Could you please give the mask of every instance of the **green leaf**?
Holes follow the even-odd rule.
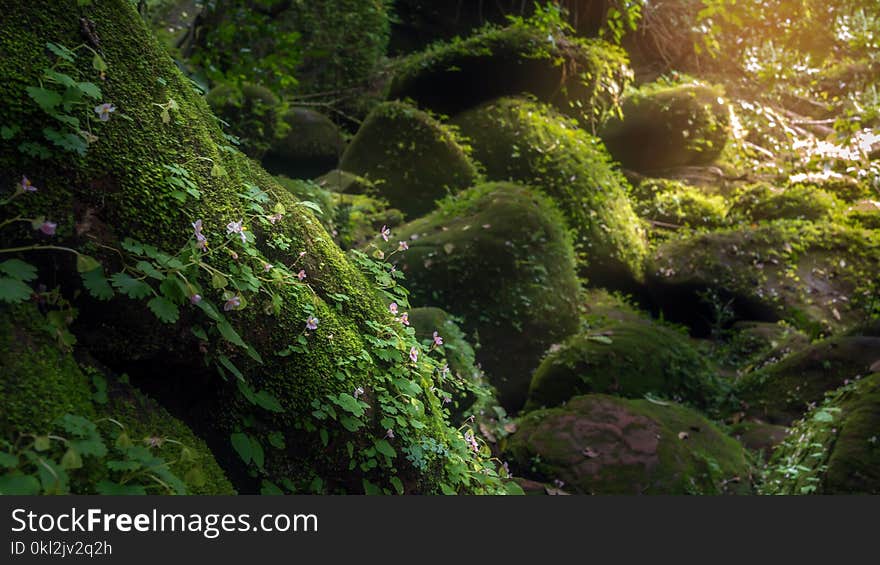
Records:
[[[212,274],[211,282],[212,288],[217,289],[221,289],[225,288],[228,284],[227,278],[220,274],[216,272]]]
[[[513,480],[509,480],[504,483],[505,491],[506,489],[507,494],[512,495],[525,495],[525,493],[521,486]]]
[[[245,433],[234,433],[229,437],[233,447],[245,464],[251,463],[252,458],[252,451],[250,441]]]
[[[40,493],[40,483],[35,477],[18,473],[14,473],[0,476],[0,495],[36,495]]]
[[[92,62],[92,68],[100,72],[106,71],[107,67],[106,63],[103,59],[99,54],[95,53]],[[84,0],[80,0],[81,2]]]
[[[75,449],[71,447],[65,453],[62,457],[60,464],[63,469],[67,469],[69,470],[82,468],[83,464],[82,459],[79,453]]]
[[[82,254],[77,254],[76,264],[77,272],[82,273],[92,271],[101,267],[102,265],[97,260],[92,257],[88,255]]]
[[[142,496],[148,494],[144,486],[131,484],[122,485],[112,481],[107,480],[103,480],[96,484],[96,491],[102,495],[135,495]]]
[[[0,451],[0,467],[13,468],[17,466],[19,462],[18,458],[16,455],[5,452]]]
[[[52,128],[45,128],[42,130],[46,139],[50,141],[55,145],[67,151],[76,153],[82,156],[86,154],[88,146],[84,139],[72,133],[62,133]]]
[[[323,428],[321,428],[319,432],[320,438],[323,446],[327,448],[329,441],[329,434],[327,429]]]
[[[34,266],[18,259],[11,259],[0,263],[0,272],[4,273],[15,279],[23,281],[31,281],[37,279],[37,268]]]
[[[231,325],[224,318],[217,322],[217,327],[222,337],[231,343],[232,343],[243,348],[247,347],[244,341]]]
[[[389,480],[392,485],[396,490],[397,494],[401,495],[404,494],[404,487],[400,479],[396,476],[392,476]]]
[[[365,495],[383,495],[381,488],[364,478],[362,481]]]
[[[20,126],[16,125],[10,126],[4,126],[0,127],[0,136],[3,140],[7,140],[11,139],[21,130]]]
[[[587,338],[592,341],[604,344],[611,344],[613,343],[612,339],[607,336],[603,335],[588,335]]]
[[[275,484],[269,481],[264,479],[261,486],[261,495],[284,495],[283,491]]]
[[[51,446],[51,441],[49,437],[44,435],[35,437],[34,442],[34,449],[39,452],[48,450]]]
[[[265,390],[260,390],[255,396],[256,404],[265,409],[272,412],[280,413],[285,411],[277,398],[269,392]]]
[[[275,431],[268,434],[268,440],[272,446],[278,449],[284,449],[286,445],[285,438],[283,433],[279,431]]]
[[[222,318],[219,312],[215,306],[209,301],[203,298],[197,305],[200,309],[204,311],[207,316],[216,321],[218,321],[218,326]]]
[[[46,45],[47,49],[48,49],[57,56],[66,60],[69,62],[75,62],[75,53],[69,49],[61,45],[56,44],[51,42],[47,42]]]
[[[381,439],[375,442],[375,446],[377,451],[390,458],[395,458],[397,454],[393,447],[392,447],[388,441],[384,439]]]
[[[164,297],[155,297],[150,300],[147,303],[148,308],[155,314],[158,319],[165,323],[175,323],[179,318],[179,308]]]
[[[298,203],[305,207],[310,209],[314,211],[319,215],[323,215],[323,211],[319,205],[311,201],[306,200],[302,200]]]
[[[30,86],[25,89],[27,93],[45,112],[50,113],[62,103],[62,96],[54,91],[38,87]]]
[[[134,278],[123,272],[119,272],[113,274],[110,278],[112,285],[118,289],[123,294],[133,299],[139,299],[152,295],[152,288],[147,284],[140,280]]]
[[[260,443],[257,439],[252,436],[249,436],[249,440],[250,442],[252,459],[253,461],[259,469],[263,469],[265,460],[264,451]]]
[[[358,417],[362,416],[364,413],[364,409],[358,401],[351,395],[347,393],[341,393],[333,400],[336,404],[348,412]]]
[[[13,303],[22,302],[30,299],[32,293],[32,289],[20,280],[4,277],[0,277],[0,302],[6,302]]]
[[[232,362],[226,355],[220,354],[218,359],[222,366],[228,370],[240,381],[244,383],[245,379],[243,375],[240,371]]]
[[[90,97],[96,100],[100,100],[102,96],[101,90],[98,86],[91,82],[78,82],[77,86],[85,95]]]
[[[68,87],[76,85],[76,81],[68,75],[51,69],[44,69],[43,71],[44,75],[51,81],[62,85]]]
[[[146,275],[157,280],[163,280],[166,278],[164,274],[157,270],[154,265],[150,262],[146,261],[139,261],[136,265],[136,269],[140,271]]]
[[[92,296],[99,300],[109,300],[114,296],[114,292],[107,280],[104,274],[104,268],[100,267],[87,272],[81,273],[81,277],[86,288]]]

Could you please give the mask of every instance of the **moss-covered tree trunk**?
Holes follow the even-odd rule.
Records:
[[[148,372],[155,391],[213,400],[194,427],[223,438],[236,437],[221,466],[247,465],[249,474],[295,490],[356,491],[383,488],[390,492],[476,491],[485,488],[487,463],[446,422],[433,384],[437,366],[426,353],[411,361],[415,338],[392,319],[373,284],[345,258],[307,208],[290,196],[265,172],[232,147],[192,83],[180,73],[127,0],[96,0],[83,7],[76,0],[23,2],[2,0],[0,30],[0,103],[2,200],[18,192],[0,211],[0,249],[53,245],[73,251],[42,249],[0,253],[0,261],[13,257],[40,267],[32,286],[57,287],[80,313],[72,329],[83,349],[116,371]]]

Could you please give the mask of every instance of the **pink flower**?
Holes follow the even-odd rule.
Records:
[[[393,430],[389,428],[386,431],[385,437],[389,439],[394,439],[395,437]]]
[[[464,435],[466,441],[474,452],[479,452],[479,445],[472,431],[468,430]]]
[[[405,312],[401,314],[399,319],[402,324],[406,326],[409,326],[409,321],[408,314],[409,313]]]
[[[361,387],[357,387],[355,390],[353,395],[355,399],[359,398],[359,396],[364,394],[365,390]]]
[[[203,251],[207,251],[207,241],[206,237],[202,234],[202,220],[200,219],[192,224],[197,242],[196,244],[199,249]]]
[[[94,107],[94,111],[98,116],[101,121],[108,121],[111,113],[116,111],[116,107],[109,103],[104,103]]]
[[[195,294],[191,295],[190,300],[191,304],[196,305],[201,302],[202,298],[199,294]]]
[[[316,330],[318,326],[318,319],[315,317],[310,315],[307,320],[306,328],[309,330]]]
[[[404,251],[409,249],[409,246],[407,242],[405,241],[399,241],[399,250]]]
[[[391,234],[391,230],[385,225],[383,225],[380,231],[380,235],[382,236],[383,240],[387,242],[388,241]]]
[[[45,221],[38,227],[39,231],[48,236],[53,236],[56,232],[57,224],[49,221]]]
[[[20,185],[22,192],[36,192],[38,187],[35,187],[27,177],[23,175]]]
[[[298,277],[299,281],[303,281],[307,276],[305,271],[301,269],[297,274],[297,279]]]
[[[269,272],[273,267],[274,266],[268,263],[265,263],[263,267],[264,271],[265,272]]]
[[[152,436],[144,439],[144,441],[148,446],[153,447],[161,447],[164,442],[164,439],[157,436]]]
[[[433,331],[433,346],[436,347],[444,344],[443,339],[443,338],[439,335],[437,331]]]
[[[274,224],[278,221],[282,219],[283,215],[284,214],[278,213],[271,215],[267,218],[270,222],[270,223]]]
[[[443,403],[446,404],[448,404],[452,402],[452,401],[451,397],[447,396],[446,395],[443,399]]]
[[[230,222],[227,226],[227,234],[237,234],[241,237],[242,243],[246,243],[246,237],[245,233],[244,233],[246,229],[243,225],[243,220],[239,220],[238,222]]]
[[[419,351],[417,347],[413,346],[410,350],[409,355],[410,360],[414,363],[418,362]]]
[[[397,303],[396,302],[392,302],[389,306],[389,310],[392,314],[396,316],[398,314],[398,310],[399,308]]]
[[[240,297],[236,295],[229,297],[226,301],[224,305],[224,311],[230,311],[239,307],[240,307],[241,303]]]

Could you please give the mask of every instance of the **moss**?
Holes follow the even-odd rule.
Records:
[[[339,169],[334,169],[315,179],[316,183],[323,188],[332,192],[346,194],[373,194],[377,193],[377,188],[375,184],[361,176]]]
[[[286,134],[276,139],[262,160],[263,166],[270,172],[296,178],[312,178],[322,175],[335,168],[344,149],[344,142],[339,127],[328,117],[320,113],[304,108],[293,108],[287,112],[281,118],[286,125]]]
[[[413,305],[439,307],[461,318],[463,329],[478,343],[477,358],[498,392],[501,404],[509,410],[520,409],[525,399],[531,372],[548,346],[574,333],[578,322],[577,306],[579,286],[575,273],[571,245],[559,213],[548,199],[528,189],[506,183],[489,183],[447,199],[438,210],[423,218],[402,226],[392,237],[395,248],[398,240],[408,240],[409,250],[392,257],[405,274]]]
[[[191,238],[191,222],[201,218],[209,237],[219,237],[227,223],[246,216],[247,202],[238,197],[244,186],[255,185],[267,193],[269,210],[279,203],[287,211],[278,223],[251,226],[260,258],[274,264],[294,264],[300,251],[306,251],[300,263],[309,272],[310,290],[299,285],[278,287],[281,311],[270,315],[257,303],[226,315],[232,325],[263,359],[263,364],[213,338],[209,346],[221,348],[256,390],[267,390],[278,398],[284,411],[276,414],[256,408],[238,393],[234,384],[220,379],[213,364],[206,366],[191,328],[210,323],[195,309],[183,304],[181,320],[174,326],[158,323],[143,302],[119,297],[104,303],[89,299],[81,291],[71,256],[43,254],[40,279],[59,282],[81,312],[74,330],[84,349],[115,371],[137,364],[163,367],[157,374],[170,382],[190,382],[194,374],[211,384],[197,392],[218,407],[204,415],[204,426],[223,436],[246,427],[267,446],[269,432],[280,431],[286,436],[288,449],[267,451],[266,477],[309,481],[322,477],[321,491],[362,490],[361,471],[351,471],[344,441],[324,446],[317,429],[306,429],[317,401],[370,384],[397,365],[382,359],[364,360],[365,336],[376,335],[376,324],[391,319],[375,288],[346,258],[311,212],[250,159],[225,147],[227,142],[206,104],[157,43],[129,1],[109,0],[99,8],[66,1],[11,5],[0,25],[0,39],[6,54],[0,61],[0,123],[27,125],[11,143],[0,144],[0,178],[11,179],[27,174],[41,190],[32,198],[15,200],[14,212],[26,217],[44,215],[59,224],[55,242],[94,255],[110,273],[119,269],[118,254],[94,244],[116,247],[127,236],[173,254]],[[57,150],[48,161],[22,155],[15,147],[23,141],[43,142],[41,131],[52,122],[26,94],[26,87],[38,84],[40,74],[54,56],[43,48],[47,40],[73,48],[83,41],[78,17],[87,17],[96,24],[108,70],[103,82],[87,57],[79,57],[81,78],[100,82],[104,100],[115,104],[118,112],[98,131],[99,139],[82,159]],[[407,442],[432,442],[452,448],[465,447],[459,433],[448,427],[437,408],[412,416],[423,425]],[[435,492],[445,475],[442,457],[430,457],[422,469],[401,462],[400,475],[422,492]],[[186,167],[201,197],[178,201],[168,183],[166,165]],[[319,317],[321,325],[306,349],[286,357],[277,356],[302,333],[307,314]],[[368,427],[353,434],[334,424],[328,433],[365,443],[384,434],[384,429]],[[4,230],[4,240],[11,245],[34,243],[32,229]],[[155,104],[167,104],[171,98],[177,103],[166,124]],[[235,260],[217,256],[214,267],[228,272]],[[206,290],[204,296],[219,300],[219,291]],[[213,165],[221,165],[224,174],[212,174]],[[281,236],[290,247],[273,244]]]
[[[792,176],[798,181],[789,183],[789,187],[798,187],[805,190],[814,189],[823,191],[845,202],[854,202],[877,197],[875,193],[868,184],[857,178],[829,171],[821,173],[804,173]]]
[[[810,405],[821,401],[826,392],[836,389],[847,381],[865,375],[880,356],[880,338],[861,336],[840,336],[816,343],[763,370],[747,374],[737,385],[737,394],[743,403],[746,413],[771,423],[787,425],[802,415]]]
[[[789,433],[789,429],[787,427],[759,422],[749,421],[738,423],[732,426],[730,432],[732,436],[742,443],[746,449],[759,453],[765,462],[770,458],[774,448],[785,440]]]
[[[834,196],[824,191],[810,186],[796,185],[787,188],[777,189],[765,183],[758,183],[742,187],[734,196],[730,211],[731,216],[750,222],[784,219],[820,220],[830,218],[842,210],[843,204]]]
[[[622,107],[623,119],[613,118],[604,125],[600,134],[614,158],[627,168],[642,172],[684,166],[710,163],[719,156],[727,141],[729,114],[720,90],[701,84],[664,85],[660,84],[649,84],[625,97]]]
[[[873,230],[880,230],[880,202],[869,200],[863,200],[846,209],[846,221],[855,226]]]
[[[563,407],[531,412],[518,421],[518,430],[509,439],[504,453],[516,474],[538,481],[562,481],[565,491],[581,494],[704,494],[747,493],[750,489],[750,470],[742,447],[697,412],[671,403],[659,403],[646,400],[630,400],[604,395],[587,395],[573,398]]]
[[[557,33],[548,38],[547,32],[524,25],[514,25],[506,28],[490,27],[471,37],[434,45],[422,52],[404,59],[397,69],[390,86],[389,98],[411,98],[422,106],[447,115],[452,115],[499,97],[529,93],[546,102],[550,103],[589,129],[600,123],[617,105],[619,96],[632,78],[624,50],[600,40],[575,39]]]
[[[731,327],[724,351],[724,362],[739,373],[749,372],[775,363],[792,353],[806,348],[811,341],[808,336],[785,322],[770,322],[742,321],[736,323]]]
[[[0,437],[13,441],[20,432],[48,433],[56,419],[68,413],[94,418],[89,380],[82,374],[76,362],[69,353],[62,352],[51,338],[47,322],[33,307],[15,307],[0,306],[0,373],[3,377],[0,381]]]
[[[474,156],[485,168],[487,177],[492,180],[511,180],[533,186],[552,198],[564,213],[568,224],[576,233],[575,244],[581,270],[597,286],[625,287],[640,279],[645,248],[642,230],[626,195],[627,180],[611,165],[610,159],[601,142],[545,105],[530,100],[506,98],[478,107],[459,116],[454,121],[473,142]]]
[[[557,348],[552,349],[535,371],[532,378],[525,410],[556,406],[575,396],[593,393],[613,394],[622,397],[637,398],[650,394],[705,408],[715,404],[722,391],[714,368],[698,350],[680,332],[643,320],[633,322],[624,322],[596,328],[568,339]]]
[[[785,220],[763,225],[698,234],[667,242],[658,248],[649,266],[648,282],[653,298],[671,319],[698,326],[700,317],[713,320],[718,312],[699,312],[697,307],[702,301],[704,309],[723,308],[734,319],[769,321],[785,320],[812,335],[854,327],[866,317],[871,294],[870,286],[880,266],[880,239],[875,232],[831,223],[812,223]],[[718,301],[714,306],[701,299],[707,289]],[[691,304],[687,309],[679,307],[685,303]]]
[[[668,229],[678,227],[701,228],[717,228],[726,224],[727,204],[722,196],[707,194],[699,188],[677,181],[661,179],[644,179],[632,193],[633,208],[640,217],[652,223],[652,235],[661,236],[669,233]]]
[[[230,132],[239,138],[241,150],[250,157],[260,159],[275,142],[277,136],[283,129],[280,122],[281,116],[281,101],[268,89],[257,85],[245,84],[238,86],[230,84],[222,84],[207,92],[206,99],[213,112],[229,125]]]
[[[802,419],[795,424],[789,436],[775,451],[761,491],[770,494],[880,494],[880,381],[880,374],[873,374],[830,393],[823,403],[812,410]]]
[[[425,113],[403,103],[389,102],[376,107],[361,127],[342,157],[340,164],[341,169],[367,178],[375,184],[379,193],[393,207],[400,209],[410,218],[415,218],[433,209],[436,201],[448,194],[457,192],[472,185],[477,178],[477,171],[452,131]]]

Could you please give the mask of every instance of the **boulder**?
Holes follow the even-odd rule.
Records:
[[[293,108],[284,114],[281,118],[285,125],[286,133],[274,141],[262,160],[263,166],[273,174],[305,179],[318,177],[335,168],[344,149],[344,141],[338,126],[328,117],[318,112],[305,108]]]
[[[518,429],[508,440],[503,456],[507,457],[514,473],[536,481],[552,482],[568,492],[580,494],[744,494],[750,491],[750,468],[743,448],[697,412],[675,404],[644,400],[632,400],[604,395],[586,395],[573,398],[561,407],[531,412],[520,419]]]
[[[711,163],[719,156],[728,139],[729,110],[720,90],[701,84],[678,84],[650,83],[626,96],[622,105],[622,118],[613,117],[604,124],[599,134],[614,158],[626,168],[641,172],[655,171],[676,167]]]
[[[507,183],[489,183],[464,192],[443,202],[438,210],[418,220],[402,226],[391,235],[386,252],[396,249],[399,241],[407,242],[409,249],[389,257],[404,274],[411,301],[414,305],[439,307],[460,318],[466,335],[474,336],[477,359],[498,391],[501,404],[509,411],[518,410],[524,404],[532,372],[546,349],[576,331],[578,324],[577,308],[579,288],[570,241],[560,214],[547,198],[526,188]]]
[[[409,105],[397,102],[389,102],[378,106],[368,117],[344,153],[340,162],[340,169],[366,178],[374,184],[379,195],[410,218],[415,218],[433,209],[436,201],[451,193],[457,192],[472,185],[478,177],[477,170],[451,130],[427,114]]]
[[[514,180],[539,189],[555,201],[566,217],[568,226],[574,230],[580,270],[594,285],[628,289],[641,279],[642,264],[646,251],[643,231],[627,197],[628,184],[619,171],[614,168],[602,143],[548,106],[531,100],[515,98],[503,98],[473,109],[455,118],[454,123],[471,139],[475,158],[484,166],[487,177],[492,180]]]
[[[740,188],[733,197],[729,213],[734,218],[748,222],[771,221],[781,219],[800,219],[814,221],[828,219],[843,210],[844,204],[834,196],[824,191],[808,185],[795,185],[784,188],[775,188],[765,183],[757,183]]]
[[[727,205],[723,197],[707,193],[702,189],[677,181],[662,179],[644,179],[632,192],[633,207],[636,213],[652,225],[652,235],[659,236],[670,233],[670,229],[687,228],[706,228],[710,229],[720,227],[726,223]]]
[[[240,86],[229,84],[220,84],[207,93],[206,99],[213,112],[221,119],[228,124],[229,132],[239,138],[241,150],[250,157],[260,160],[276,142],[276,137],[284,127],[281,122],[281,100],[268,89],[254,84],[244,84]]]

